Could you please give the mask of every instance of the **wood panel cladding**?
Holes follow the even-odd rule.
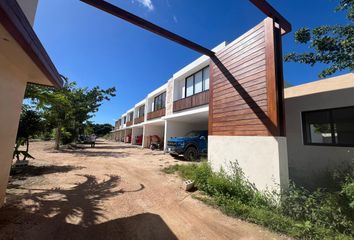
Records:
[[[147,120],[158,118],[164,116],[165,116],[165,108],[159,110],[152,112],[151,112],[147,114]]]
[[[127,121],[126,126],[128,127],[133,125],[133,121]]]
[[[134,119],[134,124],[138,124],[144,122],[144,116],[139,117]]]
[[[284,136],[283,99],[283,83],[281,43],[281,33],[271,18],[266,18],[265,20],[229,44],[212,58],[210,70],[210,91],[209,114],[209,135],[235,136]]]
[[[175,101],[173,105],[173,112],[176,112],[200,106],[205,105],[209,103],[209,90],[207,90],[191,96]]]

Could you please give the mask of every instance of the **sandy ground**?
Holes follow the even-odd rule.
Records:
[[[94,149],[88,148],[77,150],[65,150],[58,152],[53,149],[53,142],[37,142],[31,144],[31,154],[35,157],[27,171],[12,177],[7,193],[7,202],[4,208],[0,209],[0,239],[33,239],[37,240],[46,239],[152,239],[156,240],[185,239],[285,239],[258,226],[225,216],[219,211],[210,207],[191,197],[191,193],[181,190],[182,180],[175,175],[168,175],[160,171],[166,166],[178,163],[185,163],[158,152],[153,152],[147,149],[142,150],[129,145],[100,141]]]

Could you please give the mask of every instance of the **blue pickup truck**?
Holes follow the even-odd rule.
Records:
[[[178,137],[170,138],[167,143],[167,150],[172,156],[176,156],[183,155],[184,159],[189,161],[191,160],[195,160],[199,159],[201,155],[207,155],[207,147],[208,131],[192,131],[188,133],[183,137]]]

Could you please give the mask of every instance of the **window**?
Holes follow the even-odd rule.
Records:
[[[165,102],[166,96],[166,92],[163,93],[155,97],[154,102],[154,111],[155,111],[165,108]]]
[[[128,117],[128,121],[132,121],[133,119],[133,112],[132,112],[130,113],[129,113]]]
[[[303,126],[304,144],[311,145],[321,145],[344,146],[354,146],[354,107],[346,107],[344,108],[340,108],[307,112],[302,113]]]
[[[145,112],[145,105],[143,105],[139,107],[138,110],[138,116],[139,118],[144,116]]]
[[[203,69],[186,78],[185,83],[185,96],[188,97],[201,92],[209,89],[209,66],[208,66]]]
[[[126,122],[126,117],[124,117],[123,120],[123,124],[127,123]]]
[[[186,79],[186,97],[190,96],[194,94],[194,77],[192,76]]]
[[[203,86],[204,90],[208,90],[209,88],[209,67],[207,67],[203,69]]]
[[[203,91],[203,71],[201,71],[197,72],[194,76],[194,94],[196,94]]]

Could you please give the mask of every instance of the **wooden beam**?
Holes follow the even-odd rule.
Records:
[[[268,16],[274,19],[275,22],[279,24],[280,28],[282,29],[282,33],[283,35],[289,32],[291,32],[292,28],[291,24],[277,11],[265,0],[250,0],[251,4],[252,3],[259,9]]]
[[[96,0],[79,0],[99,9],[129,22],[140,27],[156,34],[194,50],[202,54],[209,56],[214,56],[215,53],[207,48],[204,47],[189,40],[169,31],[133,14],[122,9],[105,1],[101,0],[100,1]]]

